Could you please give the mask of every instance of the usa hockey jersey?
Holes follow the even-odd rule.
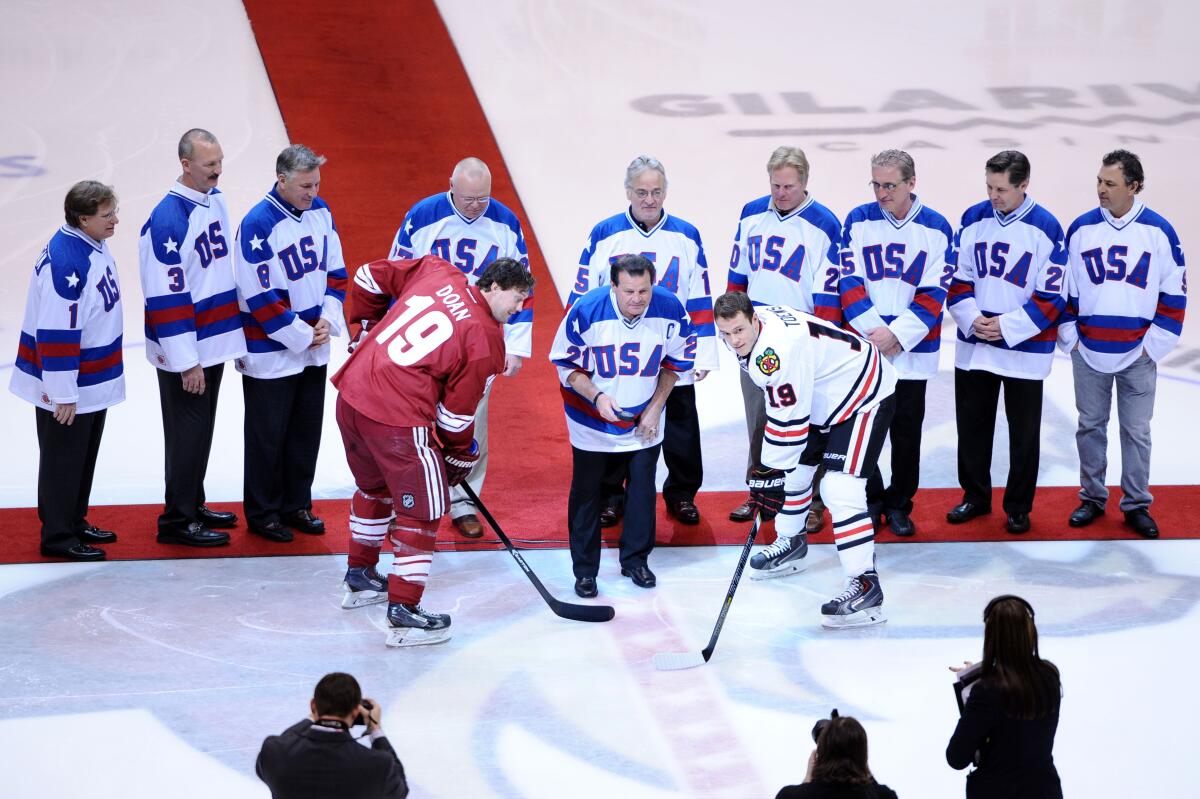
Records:
[[[203,194],[177,181],[143,226],[139,243],[139,267],[145,303],[146,358],[159,369],[179,373],[197,365],[207,367],[245,355],[246,349],[234,278],[231,232],[225,198],[218,188]]]
[[[842,318],[838,284],[840,274],[839,261],[840,224],[836,216],[810,195],[797,208],[784,215],[779,212],[768,195],[746,204],[742,211],[732,250],[726,291],[745,291],[754,305],[787,305],[839,323]]]
[[[854,414],[874,407],[894,392],[897,378],[895,369],[872,343],[827,321],[793,308],[782,306],[756,308],[756,315],[761,324],[760,334],[748,356],[738,360],[750,379],[766,393],[766,420],[762,453],[763,465],[788,471],[798,466],[812,427],[823,429],[850,420]],[[855,451],[847,457],[858,458],[865,454]]]
[[[643,230],[627,211],[602,221],[593,228],[581,255],[576,282],[567,302],[568,309],[581,297],[594,288],[608,287],[611,283],[610,265],[622,255],[639,253],[655,264],[657,284],[675,294],[684,305],[697,336],[695,368],[708,371],[717,369],[719,365],[709,273],[699,231],[688,222],[664,212],[658,223],[649,230]],[[680,376],[679,385],[694,383],[694,372],[689,372]]]
[[[469,284],[465,275],[439,257],[426,256],[416,260],[379,260],[359,267],[350,290],[349,308],[354,319],[379,320],[332,380],[344,400],[363,415],[392,427],[426,427],[437,424],[439,438],[446,444],[468,445],[473,435],[475,412],[490,381],[504,369],[505,349],[501,325],[495,321],[486,302]]]
[[[311,349],[312,327],[320,318],[329,321],[332,336],[341,335],[343,328],[342,308],[347,280],[340,239],[329,208],[321,198],[315,198],[310,209],[302,211],[291,206],[273,189],[249,211],[239,227],[235,247],[235,275],[247,354],[236,361],[238,371],[255,378],[272,379],[296,374],[307,367],[328,364],[330,343]]]
[[[455,208],[449,192],[426,197],[411,208],[394,237],[389,259],[407,259],[433,254],[452,264],[466,274],[471,285],[475,284],[487,265],[499,258],[511,258],[528,267],[528,253],[520,223],[515,214],[498,200],[491,199],[483,213],[474,219],[468,219]],[[532,351],[533,299],[530,295],[520,312],[510,317],[505,328],[507,354],[528,358]]]
[[[952,229],[944,217],[925,205],[914,194],[912,206],[904,219],[899,219],[875,202],[858,206],[847,217],[841,239],[842,275],[839,282],[839,292],[846,323],[863,336],[875,329],[886,325],[901,343],[902,351],[890,359],[901,379],[928,379],[935,375],[938,367],[943,309],[947,289],[953,273]]]
[[[62,226],[37,258],[29,288],[10,387],[13,394],[43,409],[53,411],[57,405],[76,403],[76,413],[91,413],[121,402],[125,396],[123,369],[123,314],[117,268],[106,243],[95,241],[75,227]]]
[[[693,368],[695,336],[684,308],[676,296],[656,285],[646,311],[630,322],[619,311],[611,288],[594,288],[572,305],[559,326],[549,358],[558,369],[570,442],[578,449],[602,452],[621,452],[642,449],[662,442],[662,425],[654,442],[645,443],[635,435],[637,419],[610,422],[603,418],[589,400],[569,387],[568,378],[576,371],[585,372],[597,387],[625,411],[638,415],[647,406],[655,391],[661,368],[683,373]]]
[[[957,267],[946,304],[957,327],[955,367],[962,370],[978,369],[1014,378],[1043,380],[1050,372],[1059,319],[1065,303],[1065,253],[1062,229],[1055,217],[1027,196],[1021,206],[1006,215],[997,214],[988,200],[972,206],[964,214],[955,240]],[[980,316],[999,316],[1002,341],[986,341],[974,336],[972,323]]]
[[[1152,359],[1159,362],[1179,343],[1186,307],[1186,270],[1182,246],[1176,233],[1168,221],[1135,198],[1134,206],[1120,219],[1101,207],[1082,215],[1071,224],[1067,237],[1069,298],[1067,319],[1060,329],[1060,344],[1069,352],[1078,342],[1082,358],[1096,371],[1116,373],[1135,361],[1143,348]]]

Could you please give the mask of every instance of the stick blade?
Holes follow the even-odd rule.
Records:
[[[706,660],[700,652],[687,652],[685,653],[659,653],[654,655],[652,661],[656,669],[661,671],[672,670],[683,670],[697,667],[705,664]]]
[[[615,615],[615,610],[612,606],[602,605],[582,605],[557,601],[551,607],[555,614],[563,618],[575,621],[603,623],[612,620]]]

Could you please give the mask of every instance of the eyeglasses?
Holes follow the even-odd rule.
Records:
[[[462,201],[464,205],[469,205],[486,203],[490,200],[490,196],[485,196],[475,197],[461,196],[457,197]]]
[[[901,186],[905,185],[908,181],[902,181],[899,183],[890,183],[892,182],[882,183],[872,180],[867,183],[873,190],[877,191],[881,189],[887,192],[891,192]]]
[[[645,200],[647,197],[651,197],[656,200],[662,199],[665,193],[663,189],[645,190],[647,189],[638,189],[633,192],[636,197],[641,200]]]
[[[120,209],[115,207],[113,210],[107,213],[100,215],[104,220],[111,221],[116,219]]]

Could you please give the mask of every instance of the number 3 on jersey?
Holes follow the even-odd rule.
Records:
[[[434,298],[427,296],[412,296],[405,299],[405,310],[377,334],[375,341],[381,346],[385,347],[390,358],[398,365],[409,366],[415,364],[450,338],[453,331],[453,323],[447,315],[440,310],[424,311],[434,304]]]

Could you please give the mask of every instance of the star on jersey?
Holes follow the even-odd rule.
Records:
[[[411,217],[406,220],[405,229],[405,233],[411,234],[413,227],[413,223]]]
[[[256,234],[250,241],[251,248],[257,251],[262,249],[262,245],[264,241]]]
[[[72,272],[66,279],[67,284],[71,288],[75,288],[81,280],[76,273]]]
[[[163,245],[165,253],[178,253],[178,244],[177,244],[170,235]]]

